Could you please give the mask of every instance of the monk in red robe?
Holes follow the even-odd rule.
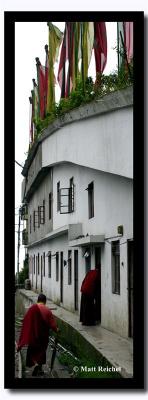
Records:
[[[50,309],[46,305],[46,296],[41,293],[38,297],[37,303],[32,305],[25,314],[20,335],[19,340],[17,344],[17,351],[20,351],[23,346],[28,345],[26,359],[26,366],[30,367],[35,366],[32,375],[35,376],[43,374],[42,369],[42,364],[46,364],[46,352],[48,344],[49,332],[50,328],[51,329],[56,332],[60,331],[59,330],[53,315]]]
[[[96,265],[96,269],[92,270],[89,271],[86,275],[82,283],[81,288],[81,295],[80,316],[80,322],[82,322],[82,325],[95,325],[97,320],[101,319],[101,312],[100,308],[101,300],[100,302],[101,296],[101,284],[100,265]]]

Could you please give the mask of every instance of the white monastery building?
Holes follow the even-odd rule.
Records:
[[[26,241],[29,259],[29,276],[33,290],[38,292],[42,291],[56,304],[78,314],[80,309],[81,285],[87,271],[95,268],[96,263],[101,262],[101,326],[119,334],[124,337],[132,337],[133,331],[133,97],[132,86],[106,95],[97,100],[73,110],[47,127],[32,147],[23,169],[24,179],[22,185],[22,202],[28,208],[27,223],[28,237]],[[26,230],[24,236],[26,240]]]

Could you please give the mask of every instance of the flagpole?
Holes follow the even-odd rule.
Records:
[[[65,58],[64,60],[64,64],[62,74],[62,78],[61,93],[61,98],[65,98],[66,96],[65,80]],[[66,22],[65,24],[65,28],[63,42],[63,47],[64,55],[66,58]]]
[[[81,28],[81,53],[82,59],[81,64],[82,62],[81,67],[82,78],[83,90],[84,93],[84,66],[83,51],[83,22],[80,23],[81,25],[80,24]]]
[[[119,74],[119,26],[117,21],[117,50],[118,64],[118,76]]]
[[[47,59],[48,61],[48,45],[46,44],[44,48],[45,50],[46,55],[45,66],[45,87],[46,89],[46,77],[48,65]],[[46,115],[47,99],[47,96],[48,89],[47,88],[47,93],[45,89],[44,99],[44,118]],[[47,81],[47,86],[48,84],[48,79]]]
[[[41,65],[40,61],[38,57],[35,58],[36,62],[37,74],[38,88],[38,100],[39,98],[38,105],[38,114],[40,118],[40,92],[39,77],[39,66]]]
[[[132,79],[132,77],[129,65],[127,57],[126,49],[124,44],[123,37],[121,32],[120,30],[120,35],[122,44],[124,51],[124,55],[126,60],[128,72],[131,79]]]
[[[33,132],[32,129],[33,131],[32,118],[32,113],[30,110],[29,121],[29,149],[31,144],[32,146],[33,139],[32,141],[33,136]],[[32,105],[33,100],[31,96],[29,98],[30,105]],[[31,123],[31,136],[30,133],[30,121]]]

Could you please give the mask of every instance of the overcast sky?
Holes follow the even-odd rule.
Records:
[[[15,159],[22,165],[24,165],[29,144],[29,98],[32,88],[32,80],[34,77],[37,81],[36,74],[36,65],[35,58],[38,57],[43,65],[45,64],[45,52],[44,48],[45,44],[48,44],[48,27],[46,23],[34,22],[36,23],[28,22],[17,22],[15,25]],[[107,33],[107,43],[108,49],[107,64],[103,73],[107,74],[113,71],[117,68],[117,57],[115,48],[116,44],[117,26],[115,22],[106,23]],[[17,233],[18,227],[18,210],[21,203],[21,184],[23,177],[21,173],[21,168],[15,163],[15,212],[16,216],[15,221],[15,230]],[[88,73],[89,76],[95,77],[95,64],[93,56]],[[20,253],[20,269],[22,268],[24,256],[24,248],[21,244]],[[63,22],[52,22],[58,26],[61,31],[64,31],[65,23]],[[58,101],[60,97],[60,90],[57,84],[56,91],[56,101]],[[15,269],[17,265],[17,234],[16,232],[15,237],[16,246]],[[55,70],[55,75],[56,75],[58,67],[56,63]],[[21,225],[21,230],[23,229],[23,225]]]

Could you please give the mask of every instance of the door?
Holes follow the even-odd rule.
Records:
[[[41,256],[41,293],[42,291],[42,271],[43,261],[42,254]]]
[[[128,244],[128,303],[129,319],[128,324],[129,322],[129,337],[133,337],[133,241],[129,241]]]
[[[77,312],[78,309],[78,250],[74,250],[74,307]]]
[[[60,267],[60,300],[62,304],[63,302],[63,252],[61,252]]]
[[[101,247],[99,246],[97,247],[95,247],[95,266],[99,264],[101,264]]]
[[[33,287],[33,281],[34,267],[34,257],[32,255],[32,289]]]
[[[37,282],[38,268],[38,256],[36,256],[36,284],[35,288],[37,289]]]
[[[99,246],[97,247],[95,247],[95,266],[96,268],[96,265],[99,270],[100,281],[99,282],[97,286],[97,291],[95,300],[96,316],[96,321],[100,321],[101,323],[101,247]],[[99,269],[98,267],[99,265]]]

